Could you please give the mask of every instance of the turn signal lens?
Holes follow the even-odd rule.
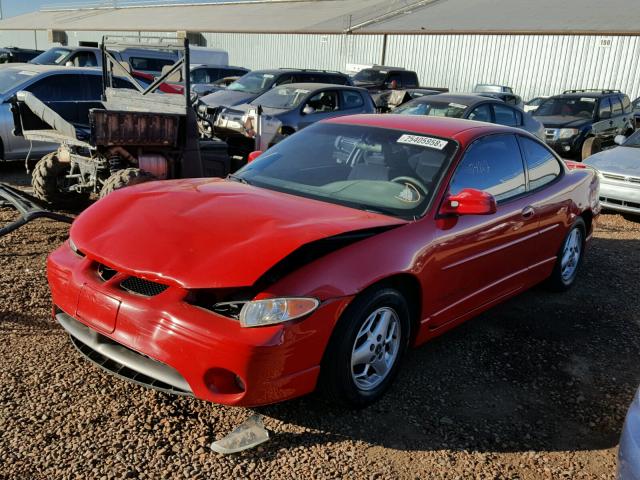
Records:
[[[272,298],[274,299],[256,300],[245,303],[240,313],[239,318],[242,327],[256,327],[276,324],[302,317],[311,313],[318,307],[320,302],[316,299],[312,298]]]

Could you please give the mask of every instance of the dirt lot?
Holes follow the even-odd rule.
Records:
[[[224,435],[253,412],[247,409],[230,408],[153,392],[109,376],[80,357],[61,329],[50,319],[50,304],[44,274],[45,256],[66,238],[67,226],[45,220],[29,225],[0,241],[0,478],[14,479],[95,478],[513,478],[612,478],[615,470],[615,453],[624,415],[640,379],[640,296],[637,291],[640,268],[640,224],[612,214],[602,216],[577,285],[567,295],[550,294],[539,288],[511,300],[420,349],[409,352],[400,375],[390,393],[379,404],[359,412],[335,410],[313,396],[262,409],[272,439],[258,449],[233,456],[221,456],[210,451],[207,444]],[[25,184],[19,170],[3,168],[0,178]],[[12,216],[8,210],[0,210],[0,224]]]

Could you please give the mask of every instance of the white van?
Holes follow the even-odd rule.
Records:
[[[194,46],[190,46],[189,50],[190,54],[190,65],[193,66],[198,65],[221,66],[229,66],[229,56],[227,51],[220,49]]]

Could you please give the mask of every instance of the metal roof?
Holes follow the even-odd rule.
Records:
[[[589,33],[636,34],[640,33],[640,9],[637,0],[465,0],[434,0],[419,8],[409,8],[405,13],[380,21],[373,20],[358,28],[358,33],[535,33],[564,33],[568,34]]]
[[[237,2],[206,4],[174,5],[114,8],[99,8],[44,10],[10,18],[0,21],[0,30],[45,30],[50,29],[70,31],[135,31],[158,32],[177,31],[212,32],[303,33],[341,33],[350,29],[350,22],[362,22],[394,10],[400,5],[420,3],[415,0],[321,0],[283,0],[279,1]]]
[[[263,0],[201,4],[180,4],[156,6],[99,7],[46,10],[0,20],[0,30],[126,31],[163,32],[173,31],[263,33],[396,33],[400,34],[459,33],[557,33],[640,34],[640,10],[637,6],[637,0],[381,0]]]

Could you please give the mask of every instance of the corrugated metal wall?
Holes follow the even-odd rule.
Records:
[[[381,62],[383,35],[372,36],[291,34],[225,34],[205,33],[203,35],[207,42],[207,46],[225,49],[229,52],[230,60],[234,65],[245,66],[253,69],[262,68],[284,67],[307,68],[318,68],[334,70],[344,70],[346,63],[377,63]]]
[[[417,71],[424,85],[449,87],[453,91],[470,92],[476,83],[495,83],[512,86],[525,99],[540,95],[552,95],[571,88],[608,88],[619,89],[633,98],[640,96],[640,36],[615,36],[611,37],[589,36],[507,35],[394,35],[388,38],[386,64],[400,65]]]
[[[385,64],[403,66],[417,71],[423,85],[444,87],[460,92],[471,91],[475,83],[496,83],[509,85],[525,99],[540,95],[550,95],[572,88],[617,88],[634,98],[640,96],[640,37],[634,36],[488,35],[388,35]],[[231,63],[253,69],[281,67],[314,68],[345,70],[347,63],[373,64],[381,62],[383,53],[383,35],[253,34],[227,34],[205,33],[201,35],[209,47],[223,48],[229,52]],[[50,47],[46,31],[0,32],[0,45],[12,45],[34,48],[36,39],[38,48]],[[68,43],[76,46],[80,40],[99,41],[104,34],[119,35],[132,35],[138,32],[67,32]],[[144,35],[175,35],[170,32],[141,33]]]

